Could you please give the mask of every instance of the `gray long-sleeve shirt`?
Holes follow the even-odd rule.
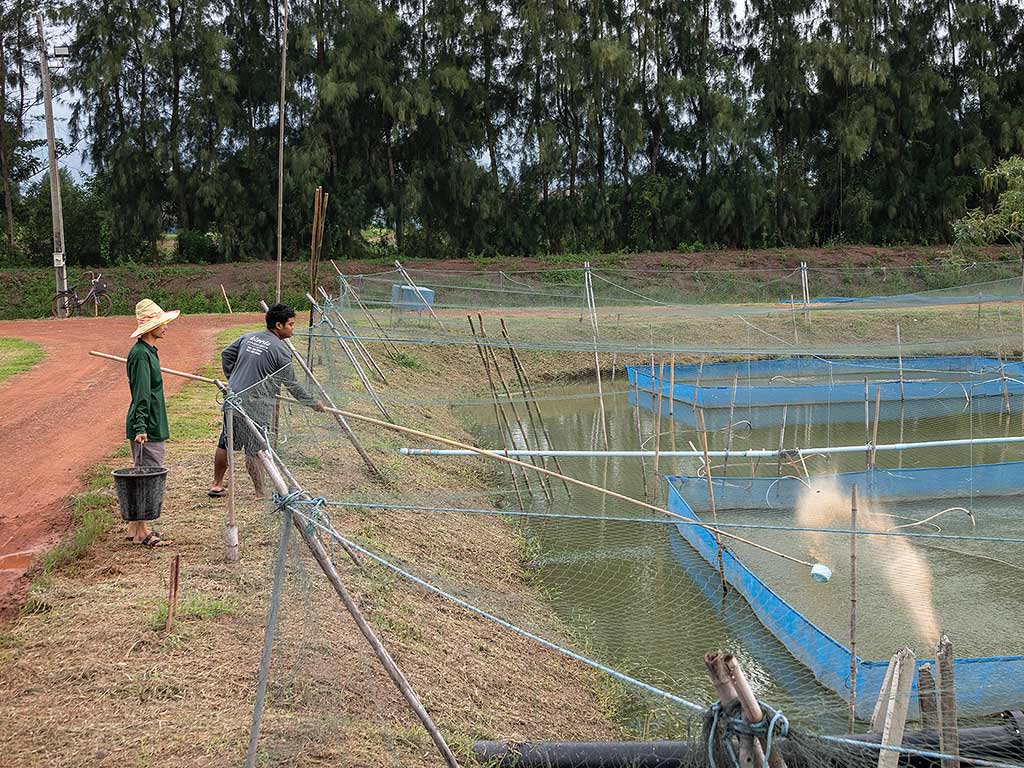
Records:
[[[308,406],[313,406],[316,402],[297,381],[292,363],[292,354],[288,345],[269,330],[245,334],[225,348],[221,355],[222,367],[231,391],[240,395],[243,408],[257,422],[265,425],[270,424],[274,399],[283,384],[295,399]]]

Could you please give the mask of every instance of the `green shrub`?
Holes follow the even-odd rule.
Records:
[[[178,248],[178,260],[193,263],[214,263],[220,260],[220,250],[216,241],[209,234],[191,230],[181,230],[178,234],[177,240]]]

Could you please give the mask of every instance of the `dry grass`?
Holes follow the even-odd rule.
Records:
[[[32,610],[0,631],[0,750],[5,766],[238,766],[245,751],[277,537],[278,524],[241,477],[238,516],[242,539],[242,562],[228,566],[222,559],[223,501],[205,497],[220,411],[205,385],[189,384],[169,403],[173,440],[168,446],[169,481],[161,530],[176,541],[173,548],[150,551],[123,542],[120,523],[98,533],[80,556],[54,569],[32,589]],[[474,737],[615,738],[614,697],[594,673],[371,566],[359,571],[340,555],[336,560],[355,597],[455,749],[465,755]],[[293,539],[261,746],[261,765],[437,765],[437,755],[297,538]],[[519,596],[534,616],[557,632],[558,623],[531,588],[519,559],[519,538],[501,522],[485,519],[467,533],[464,519],[432,518],[429,539],[415,513],[334,514],[337,527],[402,558],[429,549],[450,579]],[[417,367],[390,366],[391,392],[400,397],[429,391],[466,392],[479,387],[476,350],[444,348],[414,351]],[[387,435],[361,430],[369,449],[402,488],[461,486],[486,496],[490,472],[476,463],[403,462],[390,451],[399,442]],[[329,467],[312,460],[297,471],[303,484],[340,494],[380,495],[352,451],[338,450]],[[465,433],[446,406],[397,406],[396,420],[465,439]],[[162,631],[171,556],[182,554],[180,617],[171,635]],[[89,498],[105,498],[109,516],[116,508],[110,487],[98,481]]]

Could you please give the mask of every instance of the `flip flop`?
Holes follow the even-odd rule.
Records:
[[[207,495],[212,498],[219,498],[224,497],[228,495],[228,492],[225,488],[220,490],[209,490]]]
[[[168,546],[173,542],[163,539],[158,532],[152,531],[140,542],[140,544],[149,548],[154,548]]]

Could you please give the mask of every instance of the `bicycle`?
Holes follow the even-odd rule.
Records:
[[[58,292],[53,298],[51,304],[51,312],[54,317],[70,317],[80,311],[83,315],[106,316],[112,312],[113,304],[106,285],[101,280],[103,274],[88,271],[84,274],[90,277],[90,289],[83,299],[79,296],[77,285],[68,290]]]

